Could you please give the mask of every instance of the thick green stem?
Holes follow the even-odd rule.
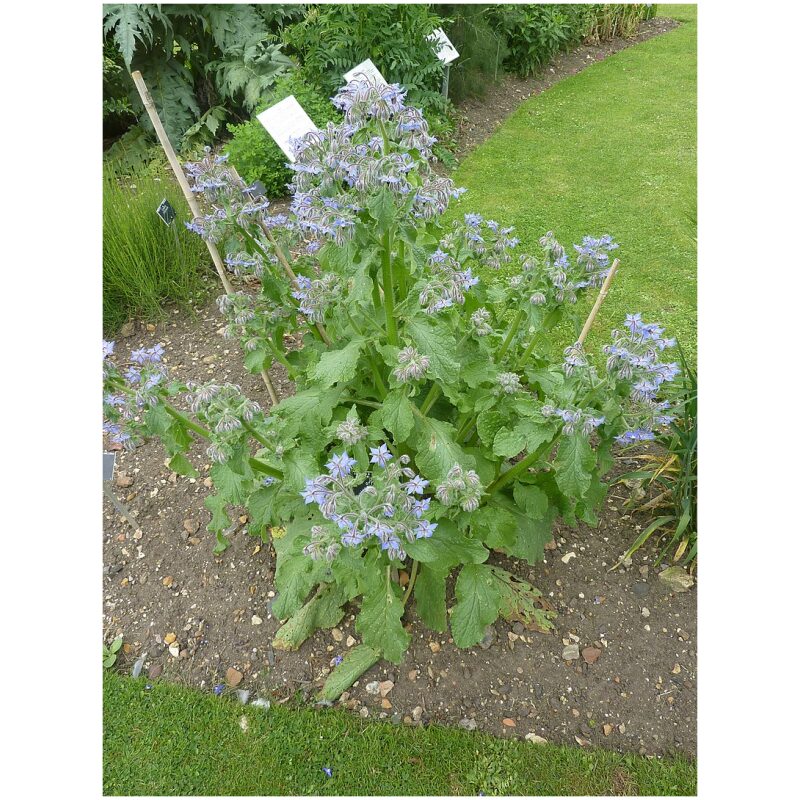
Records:
[[[538,448],[497,478],[486,490],[487,495],[493,494],[513,480],[539,459],[543,453],[551,448],[557,439],[559,434],[556,434],[553,438]]]
[[[391,233],[387,232],[383,238],[382,271],[382,278],[383,298],[386,321],[387,339],[392,346],[399,346],[399,341],[395,316],[394,293],[391,256],[391,244],[392,240]]]
[[[250,434],[253,438],[261,444],[266,447],[270,447],[270,443],[257,431],[246,421],[242,421],[243,426]]]
[[[555,309],[549,313],[542,323],[540,329],[534,334],[519,360],[515,370],[519,371],[526,363],[534,348],[545,334],[550,330],[559,309]]]
[[[525,310],[520,309],[514,319],[506,337],[496,355],[495,361],[499,362],[505,355],[525,315]]]
[[[397,247],[397,258],[394,271],[397,282],[398,292],[402,302],[406,296],[406,278],[405,255],[405,243],[402,238],[398,238]]]

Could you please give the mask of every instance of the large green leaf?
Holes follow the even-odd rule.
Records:
[[[365,645],[380,651],[386,659],[394,663],[401,663],[410,642],[410,635],[405,631],[401,620],[404,610],[403,604],[398,596],[395,584],[387,578],[379,583],[372,592],[365,594],[362,602],[361,611],[356,620],[356,629],[362,637]]]
[[[566,435],[562,437],[555,461],[555,476],[557,485],[564,494],[574,500],[579,500],[585,496],[591,484],[591,471],[595,464],[595,454],[587,438],[577,433],[573,435]]]
[[[492,505],[481,507],[470,515],[470,525],[478,538],[491,548],[509,550],[513,545],[517,535],[517,523],[513,514],[505,509]]]
[[[246,502],[250,489],[251,479],[236,472],[226,463],[217,463],[212,466],[210,476],[219,494],[231,505],[240,505]]]
[[[466,468],[474,468],[476,462],[474,458],[466,453],[455,441],[455,428],[449,423],[428,417],[416,419],[415,424],[414,445],[417,452],[416,463],[422,474],[427,478],[433,481],[440,481],[444,479],[450,469],[457,463]]]
[[[438,522],[438,527],[430,538],[418,539],[412,542],[406,542],[403,547],[414,559],[426,564],[431,564],[440,570],[459,564],[470,563],[481,563],[488,558],[489,552],[478,539],[468,537],[450,520],[443,519]]]
[[[428,319],[414,318],[407,323],[404,333],[422,355],[427,356],[430,360],[429,374],[446,384],[451,385],[457,384],[459,379],[459,365],[454,356],[457,344],[453,334],[441,325],[436,325]]]
[[[378,427],[383,427],[393,435],[395,443],[399,444],[407,440],[414,427],[414,417],[411,405],[403,389],[396,389],[389,392],[384,400],[380,409],[371,415],[370,422]]]
[[[437,569],[428,565],[422,565],[419,569],[414,589],[414,599],[416,610],[422,620],[430,629],[441,632],[446,631],[447,624],[446,603],[446,581],[449,570]]]
[[[311,375],[312,379],[319,382],[321,387],[327,389],[337,383],[345,383],[355,377],[365,340],[356,338],[339,350],[326,351],[312,370]]]
[[[461,570],[456,582],[455,591],[457,602],[453,609],[451,617],[451,628],[456,645],[461,648],[471,647],[482,640],[486,627],[497,619],[500,607],[501,595],[490,567],[483,564],[467,564]]]
[[[272,414],[285,421],[284,433],[287,438],[295,437],[302,429],[305,433],[312,427],[318,427],[326,425],[330,422],[333,410],[337,404],[341,390],[337,388],[326,389],[319,387],[315,387],[305,390],[283,400],[272,410]]]
[[[499,429],[494,439],[492,450],[495,455],[505,458],[510,458],[519,454],[526,446],[526,437],[517,430],[511,430],[504,426]]]

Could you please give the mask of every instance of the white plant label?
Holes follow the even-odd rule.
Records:
[[[290,140],[298,138],[311,131],[317,130],[316,126],[293,95],[291,95],[257,115],[258,119],[290,161],[295,160],[291,145]]]
[[[436,54],[443,64],[448,65],[459,58],[459,53],[453,45],[442,28],[438,28],[426,38],[433,43]]]
[[[375,65],[370,59],[367,59],[343,75],[344,79],[348,83],[357,77],[361,78],[365,78],[379,84],[387,85],[387,82]]]

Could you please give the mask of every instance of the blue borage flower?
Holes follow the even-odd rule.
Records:
[[[303,551],[313,559],[333,560],[342,547],[363,547],[373,542],[393,560],[405,560],[404,542],[432,536],[438,525],[425,517],[430,509],[430,497],[415,497],[423,494],[430,483],[407,466],[410,460],[405,454],[393,461],[385,443],[371,449],[371,462],[381,468],[380,472],[372,473],[370,482],[357,493],[356,489],[363,478],[352,473],[355,463],[346,452],[334,454],[326,465],[329,472],[306,480],[306,486],[300,493],[306,504],[317,504],[322,515],[332,526],[314,525],[311,530],[311,540]]]
[[[605,422],[605,416],[594,416],[588,412],[582,409],[559,409],[549,405],[544,405],[541,409],[541,414],[546,418],[555,416],[560,418],[564,422],[563,431],[564,435],[573,435],[577,433],[587,436],[600,425]]]

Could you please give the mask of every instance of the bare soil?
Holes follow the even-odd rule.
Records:
[[[651,518],[625,511],[629,489],[618,483],[611,490],[597,528],[556,526],[554,541],[545,561],[533,568],[496,554],[490,559],[539,586],[558,612],[555,632],[546,636],[498,621],[483,646],[459,651],[448,637],[430,633],[409,608],[414,639],[401,666],[380,662],[338,702],[366,717],[388,719],[398,724],[440,723],[480,729],[508,738],[533,733],[550,741],[659,755],[674,752],[696,754],[696,592],[673,594],[657,578],[653,547],[640,549],[630,567],[607,572]],[[238,687],[280,703],[311,696],[329,672],[331,659],[359,641],[348,613],[337,631],[318,632],[296,652],[273,650],[271,642],[280,624],[268,611],[273,593],[274,554],[270,545],[248,535],[244,509],[228,549],[218,557],[213,554],[214,537],[204,529],[210,515],[202,503],[211,490],[207,475],[211,464],[199,442],[190,457],[202,474],[196,480],[170,473],[160,443],[151,440],[132,453],[118,452],[113,492],[132,510],[134,525],[127,523],[106,499],[103,508],[103,612],[105,641],[124,635],[125,651],[118,662],[124,670],[145,653],[144,674],[208,689],[223,682],[231,666],[244,676]],[[221,337],[221,319],[212,303],[192,317],[177,313],[156,326],[137,323],[132,337],[118,338],[118,350],[162,343],[166,349],[165,364],[181,380],[229,380],[266,407],[270,405],[261,379],[244,372],[239,345]],[[506,88],[485,103],[468,105],[460,152],[475,146],[523,99],[613,51],[673,27],[672,21],[656,19],[644,24],[638,38],[582,48],[558,58],[549,74],[526,81],[506,79]],[[601,651],[595,663],[562,658],[565,645],[573,643]],[[395,683],[385,699],[365,692],[367,683],[389,679]],[[293,389],[280,367],[270,372],[280,397]],[[624,458],[619,458],[618,473],[633,468]],[[177,656],[168,649],[174,634]]]

